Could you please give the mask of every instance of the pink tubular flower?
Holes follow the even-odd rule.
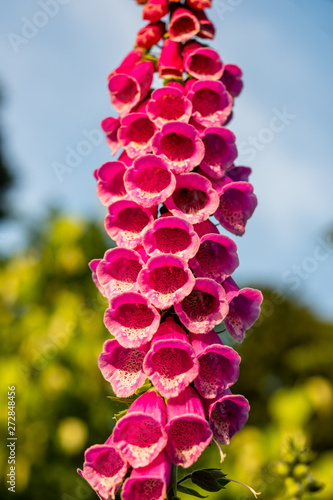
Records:
[[[200,223],[194,225],[193,228],[200,238],[205,235],[208,234],[220,234],[219,231],[213,222],[209,219],[206,220]]]
[[[168,421],[166,428],[168,434],[167,451],[172,462],[185,468],[190,467],[198,458],[211,441],[213,436],[205,417],[203,408],[199,397],[191,387],[187,387],[184,391],[179,394],[176,398],[170,398],[167,403]]]
[[[122,493],[122,500],[163,500],[167,498],[167,488],[170,480],[171,472],[171,462],[166,452],[162,451],[155,460],[145,467],[133,469],[131,475],[124,483]]]
[[[200,365],[199,373],[194,382],[197,390],[202,397],[209,399],[215,398],[237,381],[239,374],[239,366],[241,359],[235,350],[230,347],[223,344],[216,332],[213,330],[205,334],[196,334],[190,333],[190,341],[198,358]]]
[[[124,200],[116,202],[109,206],[107,215],[105,221],[105,227],[106,231],[111,238],[116,241],[117,245],[129,248],[134,248],[141,244],[142,240],[142,233],[144,229],[149,228],[153,220],[153,216],[148,210],[141,207],[136,202]]]
[[[225,278],[231,275],[239,265],[239,261],[237,253],[237,246],[229,237],[217,234],[207,234],[201,238],[200,246],[198,251],[194,257],[190,260],[190,265],[197,277],[205,277],[213,279],[219,283],[223,282]]]
[[[163,36],[165,32],[165,23],[161,21],[156,21],[158,22],[150,23],[139,30],[136,37],[136,45],[143,48],[148,49],[159,42]]]
[[[223,73],[224,66],[219,55],[215,50],[208,47],[204,47],[197,42],[190,42],[183,48],[183,64],[184,70],[194,77],[200,80],[212,79],[213,80],[219,80]]]
[[[190,118],[192,110],[192,106],[189,100],[184,95],[182,90],[173,86],[168,85],[166,86],[155,90],[152,94],[147,107],[147,113],[149,117],[158,127],[162,127],[166,123],[172,121],[188,122]]]
[[[170,196],[174,190],[176,185],[176,180],[174,175],[169,169],[168,165],[162,158],[152,154],[139,156],[135,160],[132,166],[126,172],[124,178],[124,182],[126,190],[133,201],[146,208],[152,207],[164,202]]]
[[[247,182],[232,182],[223,186],[219,192],[220,198],[219,206],[214,214],[215,217],[225,229],[236,235],[240,236],[244,234],[247,220],[251,217],[257,205],[257,199],[253,191],[253,186]]]
[[[169,11],[169,0],[148,0],[148,1],[143,8],[142,15],[144,20],[149,20],[147,21],[155,22],[159,20],[166,15]]]
[[[98,364],[104,378],[110,383],[113,390],[117,397],[122,397],[126,398],[134,394],[136,390],[144,384],[146,377],[143,371],[143,361],[148,348],[147,344],[139,348],[125,348],[120,345],[116,339],[105,341],[103,348],[103,352],[99,355]]]
[[[127,472],[128,466],[127,462],[122,457],[113,444],[105,444],[103,445],[96,445],[92,446],[85,451],[85,461],[83,466],[83,470],[78,469],[77,471],[90,485],[96,492],[101,500],[108,500],[113,499],[120,483],[122,482]]]
[[[178,7],[172,14],[169,26],[169,31],[170,39],[177,42],[185,42],[189,40],[194,36],[200,31],[200,24],[198,19],[194,13],[187,9],[182,7]]]
[[[153,461],[166,446],[167,438],[165,428],[167,413],[166,406],[163,399],[153,391],[148,391],[133,402],[125,416],[118,420],[113,432],[114,445],[119,449],[121,454],[129,463],[134,468],[141,467],[145,467]]]
[[[248,182],[250,174],[251,174],[252,170],[250,167],[240,166],[232,166],[228,171],[227,175],[230,177],[231,181],[240,182],[238,181],[243,181]]]
[[[186,123],[178,122],[169,122],[162,127],[161,131],[155,134],[152,145],[153,152],[157,155],[161,155],[167,162],[174,173],[178,174],[188,172],[192,170],[202,161],[205,152],[203,143],[197,131],[193,126]]]
[[[89,262],[89,266],[92,272],[92,278],[94,283],[101,294],[105,297],[106,297],[106,293],[103,286],[100,283],[98,279],[96,271],[98,266],[101,261],[101,259],[93,259],[93,260]]]
[[[101,127],[104,132],[105,132],[106,136],[106,140],[111,150],[111,154],[114,155],[119,150],[120,146],[118,139],[117,133],[120,126],[120,122],[118,118],[110,117],[106,117],[101,123]]]
[[[161,395],[166,398],[175,397],[179,395],[197,376],[199,372],[199,364],[193,348],[189,342],[184,330],[179,327],[170,316],[160,327],[153,339],[149,350],[144,360],[143,368],[146,375],[147,375]]]
[[[221,80],[224,84],[227,90],[233,97],[237,97],[241,92],[243,87],[242,76],[242,71],[237,65],[231,64],[226,64],[222,75]]]
[[[162,49],[158,63],[158,74],[160,78],[182,78],[183,70],[183,64],[181,52],[181,44],[169,39],[171,38],[165,38]]]
[[[217,325],[223,321],[227,314],[229,309],[226,299],[224,289],[212,279],[206,278],[197,278],[195,285],[191,293],[180,302],[174,305],[175,310],[184,326],[194,333],[207,333]]]
[[[240,289],[236,284],[232,278],[227,278],[222,284],[226,294],[226,298],[229,305],[229,311],[227,316],[225,319],[225,325],[228,331],[237,342],[243,342],[245,331],[251,327],[256,322],[259,317],[261,309],[261,305],[263,298],[262,293],[258,290],[250,288],[246,288]]]
[[[200,23],[200,30],[197,36],[201,38],[209,39],[213,39],[215,35],[215,28],[213,24],[207,17],[203,9],[195,9],[195,14],[198,19]]]
[[[143,239],[143,244],[146,252],[152,256],[163,254],[173,254],[185,260],[188,260],[195,255],[199,247],[200,241],[198,236],[191,224],[184,220],[176,217],[163,217],[154,221],[152,228],[145,232]]]
[[[235,143],[236,137],[229,129],[222,127],[212,127],[206,129],[202,135],[202,140],[205,146],[205,154],[200,166],[203,171],[211,177],[219,179],[224,176],[228,168],[230,168],[237,156],[237,149]]]
[[[138,278],[138,283],[141,293],[156,307],[160,309],[166,309],[170,307],[175,303],[180,301],[191,292],[195,282],[195,278],[189,269],[186,261],[171,254],[167,254],[149,258],[145,268],[140,271]]]
[[[154,135],[157,129],[154,124],[145,113],[130,113],[122,118],[120,127],[118,133],[119,144],[124,147],[129,157],[134,158],[139,155],[149,153],[151,150],[151,143]]]
[[[168,209],[173,215],[184,219],[192,224],[196,224],[205,220],[216,211],[219,201],[217,192],[213,189],[210,181],[204,177],[197,173],[180,174],[176,178],[176,187],[173,194],[164,202]]]
[[[154,334],[157,330],[160,322],[160,316],[157,310],[149,303],[147,298],[138,293],[130,292],[115,296],[111,299],[109,308],[105,311],[104,320],[105,326],[109,331],[123,347],[130,348],[138,348],[150,341]]]
[[[125,199],[128,196],[125,188],[123,179],[126,168],[126,165],[121,161],[105,162],[99,169],[96,169],[94,173],[97,180],[97,184],[96,188],[98,197],[103,205],[108,206],[117,201]]]
[[[232,109],[233,101],[230,95],[226,90],[224,86],[220,81],[206,80],[201,80],[197,81],[193,80],[188,80],[186,89],[188,90],[187,97],[191,102],[193,107],[192,116],[196,122],[206,127],[218,126],[224,123],[230,114]]]
[[[138,275],[144,264],[139,254],[135,250],[118,247],[106,251],[104,257],[99,263],[96,272],[98,280],[109,300],[114,295],[125,292],[136,292],[138,288],[137,281]]]
[[[212,4],[212,0],[186,0],[186,4],[190,7],[196,9],[201,9],[210,8]]]

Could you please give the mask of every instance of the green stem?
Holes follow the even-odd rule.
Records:
[[[168,495],[168,499],[171,499],[177,496],[177,465],[173,464],[172,463],[171,476],[169,486]]]

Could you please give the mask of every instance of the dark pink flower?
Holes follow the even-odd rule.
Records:
[[[227,90],[233,97],[237,97],[241,92],[243,87],[242,76],[242,71],[237,65],[231,64],[226,64],[222,75],[221,80],[225,85]]]
[[[166,428],[168,435],[167,447],[166,448],[172,462],[185,468],[190,467],[198,458],[211,441],[213,436],[205,417],[203,408],[199,396],[190,386],[189,386],[175,398],[170,398],[167,403],[168,421]]]
[[[207,17],[203,9],[195,9],[194,12],[200,23],[200,30],[197,36],[201,38],[209,39],[213,39],[215,35],[215,28],[213,24]]]
[[[197,277],[205,277],[213,279],[219,283],[232,274],[239,265],[239,261],[237,253],[237,246],[229,237],[217,234],[207,234],[201,238],[200,246],[198,252],[190,261],[190,265]]]
[[[147,344],[139,348],[125,348],[119,344],[116,339],[105,341],[103,348],[103,352],[99,355],[98,364],[104,378],[110,383],[113,390],[117,397],[122,397],[126,398],[134,394],[136,390],[144,384],[146,377],[143,371],[143,361],[148,348]]]
[[[171,78],[182,78],[183,72],[183,63],[181,51],[181,44],[170,39],[171,38],[166,38],[164,41],[161,53],[158,62],[158,71],[159,77],[164,79]]]
[[[137,279],[138,275],[144,264],[139,254],[135,250],[118,247],[106,251],[104,258],[100,261],[96,271],[98,281],[103,288],[104,292],[109,299],[114,295],[125,292],[135,292],[138,290]]]
[[[150,348],[144,360],[143,368],[145,373],[162,396],[166,398],[175,397],[187,387],[197,376],[199,372],[199,364],[193,348],[190,343],[184,330],[179,327],[171,317],[168,317],[165,322],[161,324],[151,343]]]
[[[200,31],[200,24],[198,19],[194,13],[187,9],[182,7],[178,7],[173,13],[169,25],[169,31],[170,39],[177,42],[184,42],[190,40],[194,36]]]
[[[243,342],[245,331],[251,327],[256,322],[259,317],[261,309],[261,305],[263,298],[262,294],[258,289],[247,288],[239,289],[239,288],[232,278],[227,278],[222,285],[226,293],[226,298],[229,305],[229,311],[227,316],[225,319],[225,325],[228,331],[237,342]]]
[[[206,220],[200,223],[196,224],[193,225],[193,228],[200,238],[205,235],[208,234],[219,234],[219,231],[213,222],[209,219]]]
[[[126,151],[124,150],[120,155],[118,159],[118,161],[122,161],[125,165],[127,167],[131,166],[133,162],[133,159],[129,157]]]
[[[139,288],[142,294],[156,307],[160,309],[166,309],[170,307],[175,303],[181,301],[184,297],[190,293],[195,283],[195,279],[188,266],[185,260],[170,254],[158,255],[149,259],[146,265],[139,274],[138,279]]]
[[[102,130],[106,133],[106,141],[109,146],[111,150],[111,154],[114,155],[119,150],[120,146],[118,139],[118,135],[117,135],[120,124],[119,118],[107,117],[101,122],[101,126]]]
[[[161,21],[150,23],[139,30],[136,37],[136,45],[143,48],[148,49],[159,42],[163,36],[165,32],[165,23]]]
[[[257,205],[257,199],[253,191],[253,186],[247,182],[230,182],[222,187],[219,192],[220,200],[219,205],[214,215],[223,227],[232,233],[240,236],[244,234],[247,220],[251,217]]]
[[[152,228],[145,232],[143,239],[143,244],[146,252],[152,256],[163,254],[172,254],[187,260],[194,256],[199,248],[200,240],[192,225],[186,221],[177,217],[163,217],[154,221]]]
[[[184,70],[194,77],[200,80],[212,79],[213,80],[219,80],[223,73],[224,66],[219,55],[215,50],[208,47],[204,47],[197,42],[190,42],[183,48],[183,64]]]
[[[233,165],[233,163],[237,156],[237,149],[235,143],[236,137],[229,129],[222,127],[210,127],[205,130],[202,135],[202,140],[205,146],[205,154],[200,166],[203,171],[211,177],[219,179],[223,177],[228,169]]]
[[[117,245],[129,248],[134,248],[141,244],[143,230],[149,228],[153,221],[153,216],[147,209],[140,207],[136,202],[124,200],[116,202],[109,206],[107,215],[105,221],[105,227],[106,231],[111,238],[116,241]]]
[[[121,161],[105,162],[100,168],[95,170],[94,174],[98,182],[96,188],[98,197],[103,205],[108,206],[120,200],[128,198],[123,179],[126,169],[126,165]]]
[[[233,166],[228,170],[227,174],[230,179],[235,182],[243,181],[248,182],[250,174],[252,173],[252,169],[250,167],[240,166]]]
[[[239,366],[241,359],[235,350],[230,347],[223,344],[216,332],[213,330],[205,334],[196,334],[190,333],[190,341],[198,358],[200,365],[199,373],[194,382],[197,390],[202,397],[210,399],[215,398],[237,381],[239,374]]]
[[[134,160],[132,167],[128,168],[124,177],[124,182],[126,190],[133,201],[146,208],[155,206],[163,202],[171,195],[175,188],[176,184],[176,180],[174,174],[169,170],[169,166],[164,159],[152,154],[140,156]]]
[[[101,259],[93,259],[93,260],[89,262],[89,266],[92,272],[92,278],[94,283],[101,294],[105,297],[106,297],[106,293],[103,286],[100,283],[98,279],[96,271],[99,263],[101,262]]]
[[[122,493],[122,500],[165,500],[167,497],[167,490],[171,474],[171,462],[166,452],[162,451],[148,466],[133,469],[131,475],[124,483]]]
[[[231,112],[233,101],[230,95],[226,90],[224,86],[220,81],[206,80],[188,80],[186,88],[188,98],[191,102],[193,107],[192,116],[195,121],[205,127],[219,126],[224,123]]]
[[[178,87],[167,85],[167,86],[157,89],[153,92],[147,106],[147,113],[150,118],[158,127],[162,127],[166,123],[172,121],[188,122],[190,118],[192,110],[192,106],[189,100],[184,95],[183,90]]]
[[[212,4],[212,0],[186,0],[186,5],[195,9],[201,9],[210,8]]]
[[[83,470],[78,469],[78,473],[85,479],[96,492],[101,500],[110,500],[110,498],[114,498],[115,493],[119,487],[118,485],[123,481],[128,469],[128,465],[125,459],[124,460],[113,444],[104,444],[102,445],[94,445],[87,449],[85,453],[85,461],[83,466]]]
[[[148,1],[143,8],[142,15],[144,20],[147,20],[153,22],[157,21],[166,15],[169,11],[169,0],[148,0]]]
[[[219,201],[217,192],[213,189],[210,181],[206,178],[197,173],[180,174],[176,178],[176,187],[173,194],[164,202],[170,212],[175,216],[182,218],[193,224],[196,224],[205,220],[216,211]]]
[[[113,432],[114,445],[119,449],[121,454],[129,463],[134,468],[141,467],[145,467],[153,461],[166,446],[167,438],[165,429],[167,413],[166,406],[163,399],[153,391],[150,391],[145,393],[133,402],[126,414],[117,422]]]
[[[149,153],[151,150],[151,145],[153,137],[157,129],[153,121],[150,120],[146,113],[130,113],[122,118],[120,127],[118,131],[118,137],[120,145],[125,149],[130,158],[134,158],[142,154]]]
[[[180,302],[174,305],[175,310],[184,326],[194,333],[207,333],[217,325],[223,321],[227,314],[229,309],[226,299],[225,292],[223,288],[213,280],[208,278],[197,278],[195,285],[191,293]]]
[[[116,296],[111,299],[109,308],[105,311],[104,320],[105,326],[109,331],[123,347],[130,348],[137,348],[150,341],[157,330],[160,322],[160,316],[157,310],[149,303],[147,298],[138,293],[128,292]]]

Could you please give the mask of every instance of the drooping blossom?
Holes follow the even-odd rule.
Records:
[[[188,122],[191,116],[192,110],[191,102],[184,95],[183,90],[178,87],[167,85],[166,86],[155,90],[152,94],[147,107],[147,113],[150,118],[158,127],[162,127],[166,123],[172,121]]]
[[[120,147],[117,134],[120,126],[120,122],[119,118],[108,117],[101,121],[101,129],[105,132],[106,136],[106,141],[109,146],[111,150],[112,155],[116,154]]]
[[[157,21],[148,24],[139,30],[136,37],[136,45],[143,48],[148,49],[159,42],[163,36],[165,32],[165,23],[161,21]]]
[[[238,182],[240,181],[244,181],[248,182],[250,174],[251,174],[252,170],[250,167],[240,166],[232,166],[228,171],[228,176],[231,180],[232,181]]]
[[[148,0],[143,8],[142,15],[143,19],[153,22],[155,22],[159,20],[167,14],[169,10],[169,0]]]
[[[92,272],[92,278],[94,283],[101,294],[106,297],[106,293],[103,286],[100,283],[97,277],[97,273],[96,273],[99,262],[100,264],[101,259],[93,259],[93,260],[89,262],[89,266]]]
[[[163,45],[158,63],[158,73],[159,77],[164,79],[171,78],[182,78],[183,70],[183,62],[181,48],[181,44],[170,39],[171,38],[166,38],[163,43]]]
[[[170,20],[169,27],[169,35],[171,40],[178,42],[185,42],[189,40],[194,36],[200,31],[200,23],[198,19],[195,14],[191,11],[182,7],[178,7],[173,13]]]
[[[201,239],[201,237],[206,235],[207,234],[220,234],[218,229],[214,223],[209,219],[206,220],[200,223],[194,224],[193,227],[195,231],[198,235]]]
[[[205,13],[203,9],[195,9],[194,11],[197,18],[198,18],[200,25],[200,30],[197,36],[201,38],[209,39],[213,39],[215,35],[215,28],[213,24],[208,18]]]
[[[126,166],[123,162],[118,160],[119,161],[106,162],[99,168],[94,171],[97,180],[97,184],[96,188],[98,197],[103,205],[108,206],[117,201],[123,200],[128,196],[124,184],[124,174],[126,170]]]
[[[226,90],[224,86],[220,81],[208,80],[198,80],[189,79],[186,85],[187,97],[191,102],[193,107],[192,117],[196,122],[204,127],[210,127],[219,126],[224,123],[230,114],[232,109],[233,101],[230,95]]]
[[[221,80],[224,84],[226,86],[227,90],[233,97],[238,97],[241,92],[243,87],[242,74],[243,76],[241,69],[237,65],[231,64],[226,64],[222,75]]]
[[[237,149],[235,143],[235,136],[229,129],[222,127],[209,127],[202,133],[202,140],[205,146],[205,154],[200,166],[201,169],[212,178],[222,178],[226,172],[232,165],[237,156]]]
[[[123,117],[121,121],[121,125],[118,131],[119,144],[125,149],[130,158],[134,158],[141,154],[150,153],[152,140],[157,129],[153,121],[150,120],[146,113],[137,112],[135,113],[131,113]]]
[[[199,80],[203,80],[207,79],[218,80],[222,77],[224,66],[218,53],[214,49],[203,46],[197,42],[190,42],[183,48],[183,62],[184,70],[188,72],[190,75]]]

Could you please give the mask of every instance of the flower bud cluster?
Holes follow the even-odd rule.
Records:
[[[214,216],[222,227],[234,235],[242,235],[258,201],[248,180],[251,168],[235,165],[237,151],[234,134],[225,126],[231,121],[234,100],[242,89],[242,71],[234,64],[224,64],[216,51],[199,40],[213,38],[215,30],[203,9],[212,5],[210,0],[150,0],[136,1],[143,5],[143,19],[150,22],[136,35],[136,46],[107,78],[111,101],[119,116],[104,119],[101,125],[112,154],[122,149],[117,161],[108,161],[94,172],[99,199],[108,209],[104,228],[117,246],[107,251],[102,259],[96,259],[90,263],[94,282],[109,302],[103,321],[113,338],[106,341],[98,361],[100,370],[118,398],[130,398],[149,379],[152,387],[134,400],[126,414],[118,420],[111,435],[103,445],[94,445],[86,451],[82,475],[103,499],[111,499],[122,485],[122,500],[165,499],[172,464],[190,467],[213,439],[225,446],[248,419],[249,403],[242,395],[232,394],[230,388],[238,380],[240,357],[234,349],[223,344],[214,328],[223,322],[230,335],[239,343],[243,340],[245,331],[258,319],[262,297],[260,291],[249,288],[240,289],[231,276],[239,264],[236,245],[230,237],[221,234],[209,217]],[[155,72],[164,80],[162,88],[151,89]],[[170,18],[167,28],[165,18],[168,13]],[[152,50],[161,50],[156,57]]]

